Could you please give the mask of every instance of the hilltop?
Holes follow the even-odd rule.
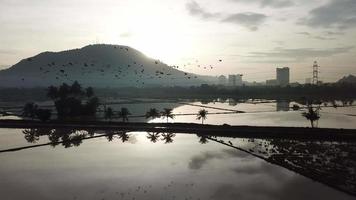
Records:
[[[345,76],[336,82],[340,83],[356,83],[356,76],[352,75],[347,75],[349,76]]]
[[[169,86],[185,86],[198,85],[212,81],[214,77],[196,75],[179,70],[177,66],[169,66],[162,62],[148,57],[137,50],[127,46],[100,44],[95,45],[89,45],[82,48],[58,52],[44,52],[32,57],[27,58],[22,60],[8,69],[0,71],[0,83],[1,87],[23,87],[27,88],[40,87],[46,87],[50,85],[57,85],[65,83],[71,84],[72,82],[77,81],[84,86],[88,86],[105,88],[136,87]]]

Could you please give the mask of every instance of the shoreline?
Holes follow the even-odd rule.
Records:
[[[0,128],[45,128],[84,129],[107,130],[120,130],[130,132],[136,131],[151,132],[189,133],[202,135],[227,136],[232,137],[255,138],[275,138],[298,139],[311,139],[334,140],[356,140],[356,129],[317,128],[301,127],[288,127],[266,126],[231,126],[226,124],[222,125],[199,124],[195,123],[155,123],[133,122],[129,122],[125,123],[121,122],[97,121],[55,121],[43,122],[32,120],[0,120]]]

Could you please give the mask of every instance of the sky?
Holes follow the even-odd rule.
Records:
[[[312,76],[312,67],[314,60],[318,61],[320,68],[320,79],[325,82],[335,81],[345,75],[356,73],[356,0],[99,0],[0,0],[0,69],[5,69],[15,64],[24,58],[30,57],[45,51],[59,51],[83,47],[90,44],[101,43],[127,45],[137,49],[148,56],[162,61],[170,65],[176,65],[185,71],[206,75],[214,75],[243,74],[243,79],[249,81],[262,81],[275,78],[275,67],[290,67],[291,81],[303,82]]]

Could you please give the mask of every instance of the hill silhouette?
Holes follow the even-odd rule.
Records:
[[[350,83],[355,84],[356,82],[356,76],[349,74],[351,75],[345,76],[336,82],[341,83]]]
[[[82,48],[58,52],[45,52],[29,58],[22,60],[8,69],[0,71],[0,83],[1,87],[23,87],[27,88],[36,87],[46,87],[50,85],[59,85],[63,83],[70,84],[77,81],[84,86],[117,88],[122,87],[140,87],[163,86],[182,86],[199,85],[214,80],[214,77],[205,76],[201,76],[179,70],[177,66],[169,66],[162,62],[148,57],[137,50],[127,46],[100,44],[89,45]]]

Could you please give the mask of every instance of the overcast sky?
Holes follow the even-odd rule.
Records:
[[[23,58],[29,57],[44,51],[58,51],[82,47],[89,44],[103,43],[127,45],[137,49],[151,57],[159,59],[170,65],[178,65],[184,70],[195,73],[211,75],[242,73],[245,80],[258,81],[275,78],[275,68],[281,66],[290,66],[292,81],[304,82],[311,74],[313,61],[317,60],[321,68],[321,79],[325,81],[333,81],[349,73],[356,74],[356,0],[166,0],[30,0],[0,0],[0,69],[4,69],[18,62]],[[220,58],[224,62],[217,62]]]

